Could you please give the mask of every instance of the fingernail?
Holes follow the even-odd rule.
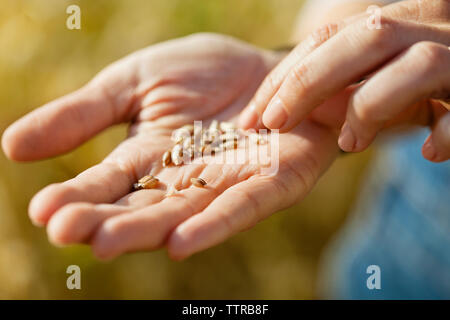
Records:
[[[429,160],[436,160],[437,156],[437,152],[432,142],[432,140],[430,136],[425,142],[423,146],[422,152],[424,157]]]
[[[255,126],[258,120],[258,115],[255,110],[256,110],[255,104],[251,104],[250,106],[243,111],[239,118],[238,124],[243,130],[251,128]]]
[[[351,152],[353,151],[355,147],[356,141],[355,137],[350,127],[347,122],[343,125],[338,141],[338,143],[341,149],[346,152]]]
[[[270,129],[281,129],[288,119],[288,115],[283,104],[280,99],[277,97],[272,100],[263,114],[262,119],[265,126]]]

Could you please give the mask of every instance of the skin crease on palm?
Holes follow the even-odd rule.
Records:
[[[275,53],[258,49],[228,37],[209,34],[200,34],[155,45],[132,54],[108,67],[84,87],[30,113],[9,127],[2,136],[2,146],[7,156],[18,161],[31,161],[53,156],[69,151],[108,127],[121,122],[131,122],[129,136],[102,162],[68,181],[51,185],[43,189],[32,199],[29,209],[31,220],[37,225],[46,225],[49,238],[54,244],[86,243],[91,245],[95,255],[102,259],[110,259],[127,252],[167,247],[170,258],[182,259],[221,242],[238,232],[250,228],[273,213],[290,206],[304,197],[337,156],[337,131],[309,120],[305,121],[293,131],[280,135],[279,172],[270,176],[261,174],[261,168],[252,164],[191,164],[180,167],[160,167],[161,156],[170,144],[170,136],[173,129],[196,120],[233,120],[248,102],[266,75],[280,59]],[[130,193],[131,186],[137,179],[151,171],[161,182],[158,188]],[[190,185],[190,177],[202,177],[208,184],[205,188],[196,188]],[[165,194],[168,184],[174,184],[181,193],[166,199]]]

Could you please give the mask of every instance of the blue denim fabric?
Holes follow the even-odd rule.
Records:
[[[364,190],[354,213],[335,242],[328,249],[323,261],[323,279],[322,286],[327,298],[350,299],[450,299],[450,161],[437,165],[424,159],[421,154],[421,146],[429,131],[421,130],[414,134],[397,140],[382,149],[375,163],[368,185]],[[369,290],[365,282],[369,276],[366,272],[368,265],[378,265],[381,270],[381,290]]]

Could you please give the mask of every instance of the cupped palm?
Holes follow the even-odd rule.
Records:
[[[201,34],[159,44],[134,53],[108,67],[81,89],[35,110],[8,128],[2,140],[4,150],[10,158],[21,161],[36,160],[65,152],[72,149],[107,127],[120,122],[131,122],[128,138],[99,164],[88,169],[73,179],[46,187],[33,198],[29,211],[31,219],[37,224],[46,225],[50,240],[58,244],[89,243],[99,258],[111,258],[130,251],[153,250],[167,245],[171,258],[180,259],[221,242],[235,233],[247,229],[276,211],[288,207],[304,197],[337,155],[336,136],[333,130],[307,119],[290,133],[279,135],[279,168],[275,174],[267,175],[262,172],[262,167],[251,162],[228,164],[195,163],[182,166],[161,167],[161,156],[172,144],[170,137],[175,128],[195,120],[209,121],[215,119],[232,121],[248,102],[266,75],[280,59],[271,52],[260,50],[228,37],[208,34]],[[161,180],[158,188],[129,193],[135,180],[150,172]],[[209,184],[204,188],[192,187],[190,181],[191,177],[201,177]],[[166,197],[168,185],[173,185],[179,192],[172,196]]]

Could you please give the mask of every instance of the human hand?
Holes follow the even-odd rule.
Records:
[[[252,96],[265,76],[278,60],[276,56],[227,37],[212,35],[196,35],[159,44],[137,52],[115,63],[103,71],[84,87],[30,113],[11,126],[3,135],[2,143],[6,154],[15,161],[36,160],[62,153],[72,149],[107,127],[120,122],[131,122],[129,137],[99,164],[88,169],[73,179],[46,187],[33,198],[28,212],[36,225],[46,225],[50,240],[56,244],[89,243],[99,258],[112,258],[126,252],[141,250],[153,250],[166,245],[172,258],[181,259],[220,242],[237,232],[246,229],[275,212],[291,205],[306,195],[320,175],[330,164],[338,152],[333,132],[312,122],[306,122],[291,132],[280,136],[279,168],[276,174],[269,176],[261,174],[261,167],[247,162],[242,164],[191,164],[180,167],[160,167],[161,155],[169,148],[172,129],[195,120],[232,120]],[[134,181],[150,172],[161,180],[159,188],[129,193]],[[190,187],[190,177],[201,177],[209,183],[206,188]],[[165,198],[166,189],[169,184],[181,191],[174,196]]]
[[[271,129],[279,129],[283,132],[290,130],[306,118],[342,129],[339,139],[339,145],[344,151],[357,152],[366,149],[383,128],[406,123],[416,123],[430,125],[433,131],[425,142],[422,150],[424,157],[432,161],[443,161],[450,158],[450,117],[448,101],[450,94],[450,0],[425,1],[414,0],[401,2],[381,8],[380,29],[372,29],[367,27],[368,15],[364,14],[352,17],[340,23],[326,25],[297,46],[267,77],[250,103],[240,116],[240,123],[243,128],[265,126]],[[362,79],[367,79],[356,85],[351,85]]]

